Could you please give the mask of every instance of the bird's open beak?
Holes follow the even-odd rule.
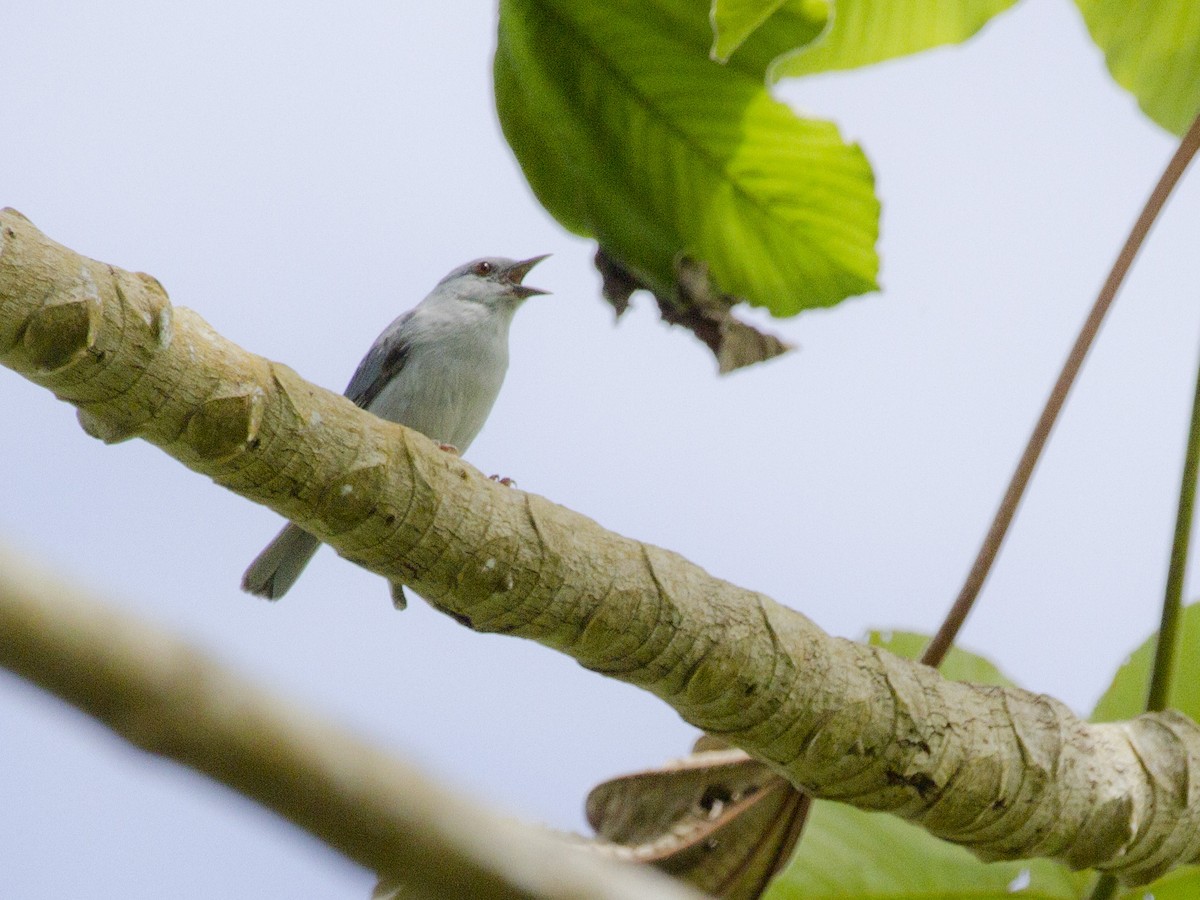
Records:
[[[503,273],[503,279],[513,286],[513,293],[523,299],[531,296],[548,294],[548,291],[524,285],[521,283],[523,279],[532,268],[541,261],[547,258],[550,254],[545,254],[515,263]]]

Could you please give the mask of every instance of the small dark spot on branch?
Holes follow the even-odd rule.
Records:
[[[907,776],[889,770],[885,774],[885,778],[888,784],[894,786],[905,786],[913,788],[921,798],[927,800],[940,791],[936,782],[928,774],[920,772]]]
[[[928,755],[932,750],[926,741],[919,739],[915,740],[909,739],[905,739],[898,742],[899,746],[907,748],[911,748]]]

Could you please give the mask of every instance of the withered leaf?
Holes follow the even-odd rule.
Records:
[[[628,308],[630,296],[636,289],[647,289],[655,297],[663,320],[690,330],[707,345],[716,357],[720,374],[726,374],[742,367],[773,358],[793,349],[791,345],[737,318],[732,310],[740,298],[720,292],[713,283],[705,264],[682,256],[675,261],[675,281],[668,291],[654,287],[624,267],[600,247],[595,255],[595,264],[603,279],[602,293],[620,317]]]
[[[711,895],[732,900],[755,900],[790,859],[807,814],[808,798],[759,761],[736,749],[699,749],[687,757],[659,768],[612,779],[594,788],[587,798],[587,816],[598,837],[624,849],[623,858],[651,865]],[[720,748],[720,742],[710,741],[699,746]]]

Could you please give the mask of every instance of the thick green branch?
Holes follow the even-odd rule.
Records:
[[[1088,725],[1051,697],[948,682],[926,667],[822,633],[808,619],[762,596],[714,578],[675,554],[616,535],[545,499],[496,484],[420,436],[388,423],[221,338],[192,311],[172,308],[157,281],[88,260],[50,241],[16,213],[0,215],[0,361],[76,405],[87,430],[107,439],[141,436],[219,483],[295,520],[355,562],[413,589],[472,628],[532,638],[573,656],[585,666],[653,691],[692,723],[745,749],[815,795],[894,812],[989,859],[1051,856],[1076,867],[1099,866],[1130,882],[1144,882],[1179,864],[1200,858],[1200,732],[1195,724],[1178,714],[1160,713],[1117,724]]]

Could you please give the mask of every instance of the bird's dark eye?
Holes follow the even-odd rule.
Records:
[[[473,268],[473,271],[478,275],[484,276],[492,272],[494,266],[488,261],[484,260],[476,263]]]

